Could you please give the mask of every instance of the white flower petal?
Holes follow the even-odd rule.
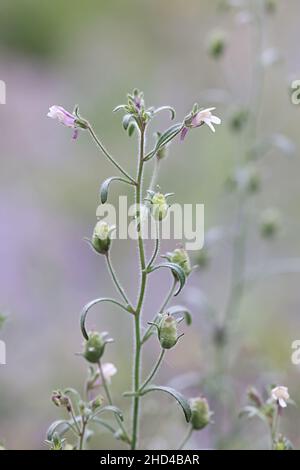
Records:
[[[211,122],[215,124],[221,124],[221,119],[219,117],[212,115],[211,118]]]
[[[283,408],[287,407],[287,405],[283,398],[279,398],[278,403],[279,401],[279,405]]]
[[[203,121],[208,125],[213,132],[215,132],[215,129],[212,124],[210,120],[211,119],[204,119]]]

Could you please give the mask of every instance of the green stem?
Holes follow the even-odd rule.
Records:
[[[106,258],[108,269],[111,275],[113,281],[118,291],[123,299],[126,303],[126,304],[130,306],[131,305],[128,298],[117,277],[112,265],[110,257],[109,251],[108,251],[105,256]]]
[[[90,133],[97,146],[100,148],[103,153],[114,166],[135,185],[136,183],[135,181],[110,154],[107,150],[103,145],[100,140],[97,136],[91,125],[89,125],[88,130]]]
[[[145,129],[142,124],[140,134],[140,141],[139,162],[137,176],[137,182],[135,190],[135,199],[137,211],[137,222],[136,226],[138,238],[138,246],[140,262],[141,276],[141,282],[137,305],[135,312],[135,320],[134,324],[135,328],[135,341],[134,360],[133,383],[134,392],[137,394],[140,387],[140,374],[141,352],[141,348],[142,344],[141,339],[141,331],[140,318],[145,294],[147,277],[144,245],[140,216],[140,209],[142,189],[143,166],[144,162]],[[136,450],[138,439],[139,415],[139,408],[140,396],[137,395],[133,397],[132,416],[132,433],[131,448]]]
[[[140,392],[142,392],[145,387],[149,384],[155,375],[159,368],[163,359],[165,353],[165,349],[162,349],[158,359],[152,370],[149,375],[143,383],[140,388]]]
[[[183,448],[190,438],[192,434],[193,430],[193,428],[191,427],[189,427],[188,431],[184,438],[180,444],[178,448],[178,450],[182,450]]]
[[[277,405],[274,417],[273,418],[271,428],[271,450],[275,449],[274,448],[274,443],[276,439],[279,425],[280,415],[280,410],[279,405]]]
[[[109,403],[109,405],[113,405],[113,402],[107,382],[107,381],[104,375],[101,361],[99,359],[98,365],[100,373],[102,384]],[[116,420],[123,433],[124,436],[127,442],[130,443],[130,438],[120,418],[115,413],[114,415]]]
[[[69,412],[74,422],[74,424],[79,435],[80,435],[81,431],[76,419],[76,418],[73,407],[72,403],[70,401],[70,410]]]
[[[154,190],[158,176],[159,169],[160,165],[160,159],[159,161],[156,157],[155,159],[154,166],[152,175],[150,183],[149,188],[150,191],[154,191]]]

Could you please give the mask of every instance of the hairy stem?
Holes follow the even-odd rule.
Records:
[[[136,449],[138,441],[139,415],[140,403],[140,396],[137,395],[140,387],[140,373],[141,351],[142,342],[141,341],[141,329],[140,320],[145,293],[146,287],[146,279],[147,279],[145,254],[141,223],[140,212],[141,197],[144,159],[145,130],[142,124],[141,130],[140,141],[139,162],[137,176],[137,182],[135,190],[135,199],[137,211],[137,221],[136,226],[138,238],[138,246],[140,263],[141,277],[141,281],[137,305],[135,312],[135,318],[134,322],[135,332],[134,368],[133,379],[133,389],[136,394],[133,398],[132,415],[132,433],[131,448]]]

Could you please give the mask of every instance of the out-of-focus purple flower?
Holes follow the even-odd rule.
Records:
[[[212,111],[216,108],[213,107],[208,109],[200,110],[193,114],[188,116],[188,117],[185,121],[185,125],[181,132],[180,139],[183,141],[187,133],[190,128],[194,128],[202,126],[204,124],[208,125],[213,132],[215,132],[215,128],[214,128],[213,124],[217,125],[221,124],[221,119],[218,117],[213,115],[211,111]]]

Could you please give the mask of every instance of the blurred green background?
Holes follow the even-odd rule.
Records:
[[[120,115],[111,112],[135,86],[143,89],[147,105],[173,105],[180,120],[188,113],[196,100],[202,106],[215,106],[223,122],[214,136],[207,127],[189,133],[184,144],[172,144],[169,158],[163,163],[158,181],[163,191],[176,193],[176,202],[204,203],[206,229],[216,226],[232,227],[236,198],[226,191],[225,184],[240,156],[240,137],[232,133],[229,124],[232,111],[248,102],[255,55],[253,25],[235,9],[225,12],[218,1],[143,0],[73,1],[1,0],[0,27],[1,78],[7,86],[7,104],[0,106],[1,191],[0,304],[2,313],[8,314],[8,321],[0,336],[7,343],[7,366],[0,366],[0,438],[8,449],[43,449],[46,430],[50,422],[62,416],[50,401],[51,390],[66,386],[81,387],[87,366],[75,353],[81,350],[79,315],[82,306],[93,298],[115,295],[103,261],[93,254],[82,238],[91,234],[94,225],[100,183],[115,172],[82,131],[77,142],[73,142],[69,130],[46,118],[49,106],[59,104],[70,110],[78,103],[82,115],[92,122],[107,146],[133,174],[136,163],[136,140],[128,138],[121,126]],[[266,17],[264,47],[278,50],[280,60],[266,68],[258,135],[265,137],[277,132],[286,135],[282,150],[276,145],[258,165],[263,183],[261,192],[253,198],[247,258],[250,270],[275,259],[297,259],[299,255],[299,107],[290,103],[289,88],[292,78],[300,78],[300,59],[298,49],[300,3],[296,0],[278,1],[278,11]],[[246,289],[237,325],[239,333],[233,348],[237,354],[231,372],[236,393],[235,419],[245,402],[246,389],[251,384],[261,387],[273,382],[288,385],[292,399],[299,403],[299,366],[290,364],[291,342],[300,337],[298,273],[259,279]],[[202,290],[221,311],[226,300],[230,261],[230,243],[226,237],[213,248],[212,264],[206,270],[194,273],[180,302],[186,301],[194,312],[194,323],[176,349],[169,352],[159,378],[162,385],[177,376],[184,393],[193,395],[203,391],[210,398],[204,379],[213,367],[210,321],[199,299]],[[114,309],[99,306],[91,314],[89,326],[109,331],[116,340],[107,350],[106,360],[116,363],[119,372],[113,379],[113,392],[119,405],[128,410],[128,399],[121,398],[121,392],[131,389],[131,320]],[[164,396],[155,395],[144,399],[141,448],[174,448],[185,427],[181,412],[174,403]],[[119,275],[133,298],[138,280],[135,275],[136,248],[132,242],[115,242],[112,254]],[[242,421],[225,446],[233,448],[265,447],[267,440],[263,426],[255,421]],[[260,239],[257,228],[260,211],[270,206],[281,208],[283,226],[277,238],[270,243]],[[167,273],[161,273],[150,284],[145,311],[145,322],[152,317],[171,281]],[[227,45],[224,56],[218,62],[207,55],[207,36],[215,29],[225,30]],[[283,419],[283,429],[296,446],[300,446],[298,409],[289,408]],[[195,434],[190,444],[193,448],[215,447],[215,431],[220,427],[219,416],[215,413],[214,424],[202,433]],[[91,448],[123,447],[104,432],[92,439]],[[150,367],[158,351],[157,341],[153,337],[144,354],[144,367]],[[152,126],[153,131],[169,126],[168,117],[162,114]],[[109,196],[117,203],[118,189],[116,185]],[[163,243],[163,249],[172,248],[172,243]],[[160,418],[158,435],[157,414]]]

